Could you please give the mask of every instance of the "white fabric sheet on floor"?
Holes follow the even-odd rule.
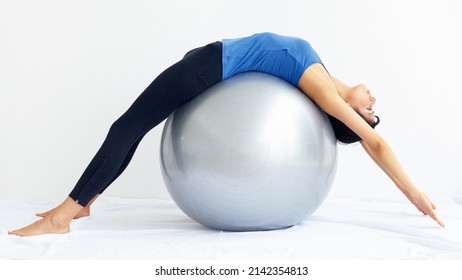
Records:
[[[262,232],[225,232],[206,228],[191,220],[177,208],[173,202],[153,199],[125,199],[110,197],[101,197],[94,205],[91,216],[74,221],[71,225],[71,233],[63,235],[49,235],[24,238],[8,235],[6,230],[18,228],[37,220],[33,213],[49,210],[58,202],[30,203],[0,201],[0,259],[195,259],[314,259],[318,260],[339,259],[462,259],[462,197],[433,199],[438,206],[437,213],[446,224],[446,228],[442,229],[431,219],[422,215],[407,201],[399,199],[328,199],[314,214],[299,225],[286,229]]]

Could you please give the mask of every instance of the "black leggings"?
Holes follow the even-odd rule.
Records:
[[[101,193],[123,172],[129,163],[138,145],[146,133],[167,118],[175,109],[197,96],[208,88],[222,80],[222,46],[220,41],[189,51],[183,59],[170,67],[160,74],[143,92],[123,115],[113,123],[104,142],[84,172],[69,196],[82,206],[86,206],[92,198]]]

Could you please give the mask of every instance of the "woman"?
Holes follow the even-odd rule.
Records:
[[[193,50],[187,53],[183,59],[160,74],[135,101],[132,105],[111,127],[103,144],[69,195],[62,204],[47,212],[38,214],[42,219],[26,227],[8,233],[20,236],[27,236],[51,233],[69,233],[71,220],[90,215],[90,204],[122,173],[129,163],[140,141],[146,133],[166,118],[179,106],[185,103],[220,81],[242,72],[257,71],[268,73],[284,79],[301,90],[328,114],[338,140],[345,143],[351,143],[359,141],[370,156],[391,179],[410,201],[423,213],[434,219],[440,226],[445,227],[434,212],[435,207],[423,192],[418,190],[406,174],[385,140],[373,129],[379,120],[374,114],[373,106],[376,100],[363,84],[351,88],[329,75],[319,57],[309,43],[299,38],[283,36],[271,33],[260,33],[253,36],[216,42]]]

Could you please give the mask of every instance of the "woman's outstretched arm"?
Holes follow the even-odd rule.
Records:
[[[437,221],[440,226],[444,227],[444,225],[434,212],[435,206],[430,201],[425,194],[419,191],[409,178],[386,141],[358,114],[341,98],[334,82],[327,72],[321,64],[314,64],[305,71],[298,86],[315,102],[327,113],[341,121],[356,133],[362,140],[362,144],[366,151],[371,157],[415,206],[421,211]]]
[[[433,219],[442,227],[444,227],[444,223],[438,218],[435,212],[436,207],[428,198],[425,193],[422,192],[417,189],[411,180],[407,175],[392,152],[391,148],[388,147],[386,155],[376,155],[372,149],[363,141],[360,142],[368,154],[377,164],[388,176],[401,191],[416,207],[420,211],[424,214],[429,216]],[[395,162],[392,165],[392,170],[387,169],[387,162],[391,162]]]

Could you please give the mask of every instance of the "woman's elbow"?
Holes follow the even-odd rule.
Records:
[[[367,143],[370,149],[376,154],[380,154],[385,150],[388,148],[388,144],[385,139],[378,135],[375,137]]]

